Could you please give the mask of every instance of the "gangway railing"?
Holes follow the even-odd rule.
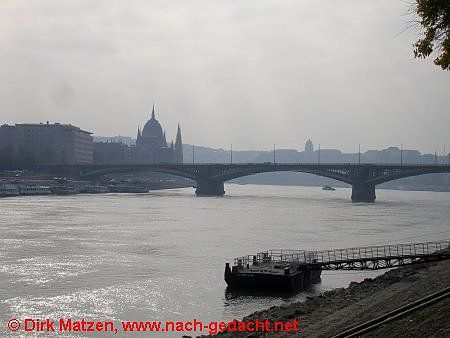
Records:
[[[425,260],[441,259],[450,258],[450,240],[440,241],[417,243],[374,246],[358,247],[318,251],[292,250],[271,250],[258,253],[255,255],[249,255],[235,258],[234,265],[239,267],[262,266],[260,265],[282,266],[286,266],[290,264],[302,265],[306,267],[317,267],[323,269],[374,269],[387,268],[401,265],[410,264]]]

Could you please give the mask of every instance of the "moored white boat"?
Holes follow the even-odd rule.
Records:
[[[103,186],[86,186],[83,190],[84,193],[94,194],[103,193],[108,193],[109,191],[109,189],[107,187]]]
[[[59,195],[70,195],[77,194],[79,193],[79,189],[74,187],[59,186],[57,187],[53,187],[52,190],[53,193]]]
[[[48,195],[52,193],[49,187],[48,186],[30,185],[19,185],[19,191],[20,195]]]
[[[115,186],[111,186],[110,189],[112,192],[125,193],[147,193],[149,192],[149,188],[144,186],[130,185],[119,185]]]
[[[20,194],[18,186],[13,184],[3,184],[1,185],[0,186],[0,197],[17,196]]]

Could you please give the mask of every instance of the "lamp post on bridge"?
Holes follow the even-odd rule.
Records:
[[[273,163],[276,164],[276,159],[275,150],[276,152],[275,144],[273,144]]]
[[[233,146],[231,143],[230,158],[230,163],[233,164]]]
[[[448,164],[450,167],[450,152],[449,150],[448,157]],[[449,145],[450,147],[450,144]]]
[[[447,186],[449,186],[450,184],[450,173],[448,173],[447,176]],[[450,167],[450,150],[448,154],[447,153],[448,157],[448,164]],[[444,146],[444,162],[445,160],[445,144]],[[450,147],[450,144],[448,144],[449,145]]]
[[[443,149],[443,163],[444,165],[446,161],[446,157],[448,157],[448,165],[450,165],[450,151],[447,155],[446,150],[446,144],[444,144]]]
[[[443,164],[445,164],[446,151],[446,147],[444,143],[443,150]]]
[[[319,143],[318,148],[318,163],[320,166],[320,161],[321,159],[320,157],[321,153],[320,155],[321,150],[321,146]]]
[[[358,164],[361,165],[361,145],[359,142],[358,147]]]
[[[401,144],[400,157],[400,164],[402,167],[403,163],[403,144]]]

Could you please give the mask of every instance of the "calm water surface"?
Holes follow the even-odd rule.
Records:
[[[7,335],[5,328],[7,320],[12,317],[23,318],[85,318],[91,320],[188,320],[195,318],[204,321],[240,318],[256,310],[300,299],[324,290],[348,285],[350,281],[375,276],[374,272],[323,272],[322,283],[305,292],[294,295],[239,294],[227,291],[223,278],[224,264],[236,256],[277,248],[323,249],[386,243],[409,242],[450,238],[450,193],[377,190],[377,204],[351,204],[349,188],[328,192],[315,187],[292,187],[241,185],[226,185],[227,196],[206,198],[194,197],[192,188],[139,194],[82,195],[61,197],[52,196],[0,198],[0,336]],[[167,333],[160,336],[181,336]]]

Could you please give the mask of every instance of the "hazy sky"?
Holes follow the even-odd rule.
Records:
[[[337,147],[347,151],[355,151],[360,141],[363,150],[403,144],[407,148],[416,148],[424,152],[442,151],[444,143],[450,150],[450,74],[433,65],[431,61],[415,60],[412,55],[412,45],[419,35],[418,29],[401,33],[413,17],[407,14],[410,1],[260,0],[184,0],[138,1],[0,0],[0,123],[51,121],[74,124],[102,136],[123,135],[135,137],[137,126],[145,123],[155,99],[158,118],[166,130],[169,140],[174,137],[177,123],[181,123],[184,142],[207,146],[241,149],[271,149],[274,143],[281,148],[302,148],[307,137],[325,147]]]

